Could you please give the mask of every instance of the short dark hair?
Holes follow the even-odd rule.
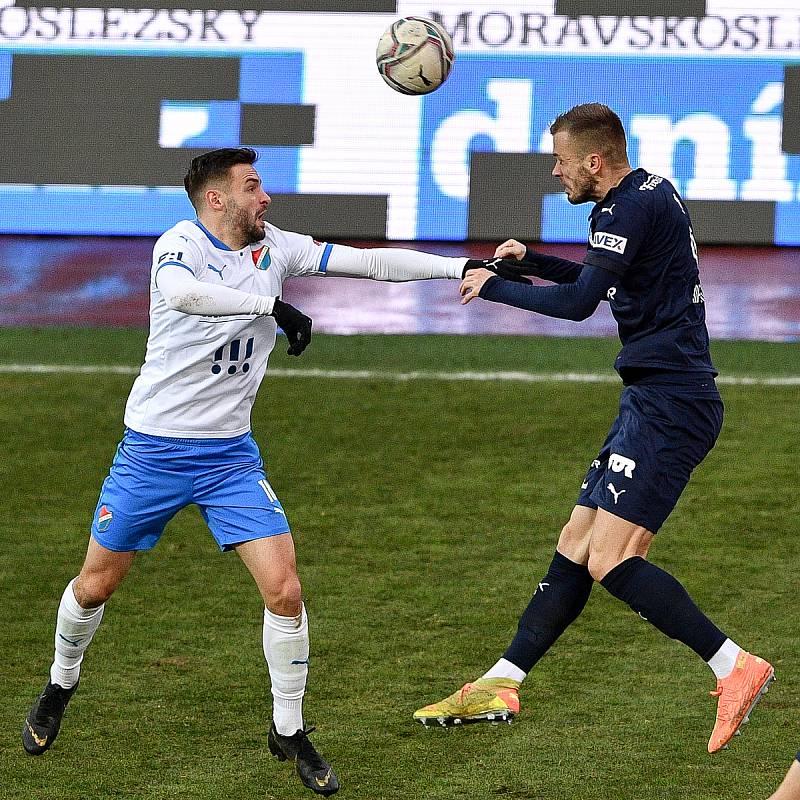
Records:
[[[199,211],[204,191],[211,180],[227,179],[230,168],[238,164],[254,164],[258,158],[257,152],[251,148],[245,147],[238,148],[222,148],[204,153],[192,159],[187,173],[184,179],[184,186],[191,202],[195,209]]]
[[[558,116],[550,127],[550,133],[554,135],[559,132],[567,133],[574,140],[582,155],[592,152],[597,152],[614,165],[627,161],[627,148],[625,131],[617,114],[609,107],[600,103],[586,103],[574,107]]]

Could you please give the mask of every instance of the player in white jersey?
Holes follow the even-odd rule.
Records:
[[[319,794],[330,795],[339,789],[338,778],[312,745],[303,726],[302,705],[308,669],[308,625],[296,568],[294,547],[286,515],[269,482],[250,430],[250,413],[280,326],[290,341],[288,353],[299,356],[311,339],[311,319],[280,299],[284,279],[294,276],[327,274],[395,281],[461,277],[466,260],[391,248],[363,249],[315,242],[311,237],[281,230],[263,221],[270,202],[254,165],[257,153],[247,148],[228,148],[194,158],[184,182],[198,219],[180,222],[160,237],[155,246],[150,280],[150,331],[144,365],[130,392],[124,418],[126,429],[97,503],[87,554],[79,575],[65,588],[58,611],[50,679],[25,720],[22,733],[24,748],[33,756],[47,751],[56,737],[66,705],[77,688],[82,658],[102,618],[105,603],[129,571],[136,552],[154,547],[170,518],[187,504],[197,504],[221,550],[236,550],[255,580],[264,601],[263,644],[273,694],[273,718],[267,744],[277,759],[294,761],[303,784]]]

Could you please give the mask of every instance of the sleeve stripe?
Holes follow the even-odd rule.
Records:
[[[168,261],[158,266],[154,278],[156,278],[161,269],[166,266],[173,265],[181,267],[189,272],[194,276],[193,270],[189,267],[181,262],[175,261]]]
[[[323,253],[318,270],[319,272],[324,273],[327,271],[327,265],[333,245],[326,242]]]

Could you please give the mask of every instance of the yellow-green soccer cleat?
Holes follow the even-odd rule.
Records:
[[[479,722],[499,723],[506,722],[510,724],[520,707],[518,691],[521,682],[507,678],[481,678],[471,683],[468,683],[442,701],[429,705],[414,712],[413,718],[425,726],[437,724],[446,727]]]

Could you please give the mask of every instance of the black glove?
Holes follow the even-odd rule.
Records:
[[[483,260],[471,259],[465,264],[462,273],[462,279],[466,277],[466,273],[471,270],[480,269],[486,269],[494,273],[505,280],[522,283],[532,283],[529,279],[523,276],[530,271],[530,266],[519,262],[497,258]]]
[[[301,354],[311,341],[312,320],[291,305],[276,298],[271,316],[275,318],[277,323],[286,335],[290,343],[287,354],[297,356]]]

